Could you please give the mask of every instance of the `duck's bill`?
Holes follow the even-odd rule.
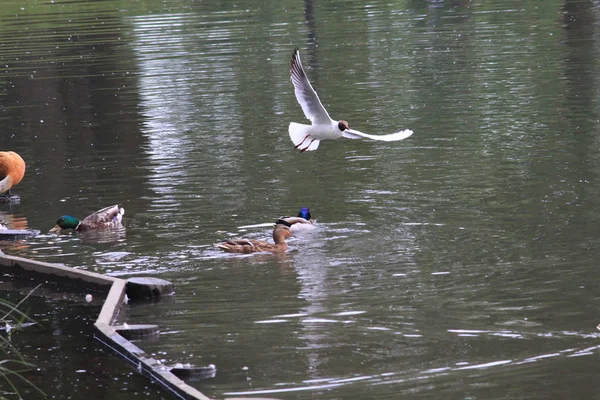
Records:
[[[343,136],[347,138],[353,139],[364,138],[375,140],[384,141],[397,141],[405,139],[409,137],[413,134],[413,131],[409,129],[404,130],[394,133],[386,135],[372,135],[351,129],[348,129],[343,132]]]
[[[56,233],[60,232],[62,228],[58,225],[56,225],[48,232],[51,233]]]

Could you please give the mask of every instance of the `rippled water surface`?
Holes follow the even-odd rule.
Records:
[[[190,382],[206,395],[222,398],[247,395],[280,398],[360,399],[371,398],[541,399],[594,398],[600,391],[596,375],[600,290],[597,277],[600,161],[599,118],[600,7],[588,0],[534,2],[506,1],[291,1],[7,1],[0,8],[0,148],[18,151],[28,163],[25,179],[13,190],[21,196],[20,205],[0,205],[0,221],[14,228],[30,227],[47,232],[60,214],[82,216],[117,202],[125,207],[126,231],[87,235],[41,235],[30,240],[0,245],[5,253],[54,262],[120,277],[155,276],[175,282],[175,298],[154,304],[131,304],[127,310],[129,323],[160,323],[160,340],[139,345],[166,363],[216,364],[216,377]],[[416,133],[403,142],[323,141],[316,152],[296,153],[286,131],[289,122],[305,122],[289,78],[290,56],[298,46],[308,75],[332,117],[348,120],[353,128],[375,134],[410,128]],[[230,237],[271,238],[269,227],[247,227],[296,213],[300,206],[309,206],[319,225],[315,233],[290,240],[290,251],[283,255],[234,256],[219,252],[212,244]],[[149,393],[141,378],[128,386],[110,385],[107,393]],[[64,357],[80,359],[89,353],[56,346]],[[84,372],[75,376],[93,387],[103,380]],[[46,383],[45,388],[55,398],[75,398]],[[95,348],[93,341],[84,337],[80,347]],[[99,362],[112,365],[108,354]]]

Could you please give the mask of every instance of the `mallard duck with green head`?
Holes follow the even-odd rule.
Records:
[[[63,230],[72,229],[75,231],[81,231],[116,228],[122,227],[122,220],[125,210],[118,205],[114,205],[102,209],[91,214],[81,221],[75,217],[68,215],[61,216],[56,222],[56,224],[50,231],[50,233],[58,233]]]

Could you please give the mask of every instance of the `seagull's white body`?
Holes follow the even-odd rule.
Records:
[[[293,122],[289,124],[289,135],[296,148],[303,152],[317,149],[321,140],[332,139],[337,139],[343,137],[352,139],[365,138],[383,141],[396,141],[404,139],[412,135],[413,131],[408,129],[388,135],[371,135],[358,131],[349,128],[347,122],[343,120],[335,121],[331,118],[322,104],[317,94],[312,87],[304,71],[302,66],[298,49],[296,49],[292,57],[290,71],[295,93],[297,100],[301,106],[305,115],[312,123],[311,125],[301,124]]]

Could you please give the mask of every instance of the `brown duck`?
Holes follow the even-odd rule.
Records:
[[[273,238],[274,244],[265,241],[257,240],[240,239],[234,240],[228,240],[225,242],[216,244],[215,246],[227,252],[236,253],[246,253],[267,252],[280,253],[284,252],[289,248],[285,240],[292,235],[291,234],[288,226],[281,224],[276,224],[276,225],[273,231]]]

